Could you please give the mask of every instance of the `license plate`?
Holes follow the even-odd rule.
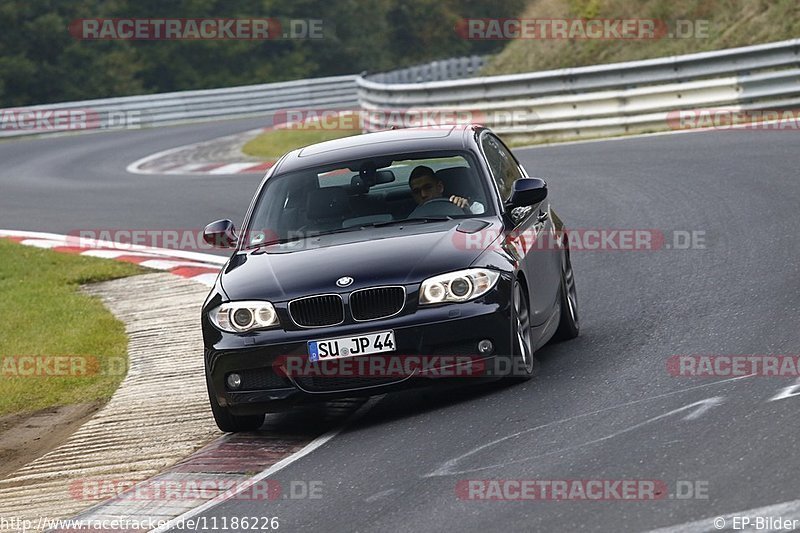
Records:
[[[327,360],[386,352],[395,350],[394,331],[381,332],[356,336],[312,341],[308,342],[309,361]]]

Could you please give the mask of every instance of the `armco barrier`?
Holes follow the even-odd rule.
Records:
[[[630,62],[509,75],[416,83],[387,83],[391,73],[358,77],[359,106],[365,111],[366,129],[371,131],[387,127],[386,118],[408,109],[421,114],[444,109],[454,112],[463,111],[462,116],[477,116],[507,139],[520,142],[610,135],[667,129],[670,113],[679,110],[717,108],[746,111],[797,107],[800,101],[800,39],[739,48]]]
[[[81,113],[87,123],[84,129],[111,129],[129,127],[147,127],[180,123],[268,115],[280,110],[303,108],[320,109],[363,109],[367,132],[387,128],[387,117],[409,110],[419,113],[446,111],[476,117],[509,140],[523,142],[556,139],[591,137],[668,129],[670,113],[680,110],[718,108],[745,111],[800,107],[800,39],[746,47],[630,62],[500,76],[474,77],[487,58],[478,56],[449,59],[389,72],[360,76],[340,76],[228,88],[123,97],[43,105],[0,110],[0,137],[52,133],[83,128],[30,126],[30,120],[53,111]]]
[[[130,127],[148,127],[187,122],[247,117],[271,114],[279,110],[303,107],[328,108],[353,108],[358,105],[355,76],[338,76],[227,88],[132,96],[40,105],[0,110],[0,137],[55,133],[78,129],[116,129]],[[53,113],[74,113],[81,116],[75,121],[83,119],[84,127],[71,127],[67,124],[58,125],[52,117]],[[37,116],[41,123],[36,125]]]

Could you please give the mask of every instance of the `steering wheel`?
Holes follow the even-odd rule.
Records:
[[[462,208],[451,202],[448,198],[439,197],[433,198],[418,206],[410,213],[409,218],[413,218],[440,215],[438,216],[472,214],[468,208]]]

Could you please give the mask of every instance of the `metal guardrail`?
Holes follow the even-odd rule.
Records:
[[[390,118],[405,113],[438,115],[442,110],[486,124],[512,141],[533,142],[544,139],[575,138],[668,129],[671,113],[681,110],[716,107],[745,111],[800,106],[800,39],[762,45],[631,62],[489,77],[474,77],[486,60],[486,55],[449,59],[385,73],[362,76],[340,76],[238,87],[122,97],[43,105],[0,110],[0,137],[82,130],[146,127],[188,122],[268,115],[281,110],[304,108],[329,109],[362,109],[365,129],[369,132],[391,126]],[[59,123],[53,114],[71,115]]]
[[[671,113],[681,110],[720,107],[735,110],[774,109],[800,106],[800,39],[717,51],[630,62],[510,75],[417,83],[386,83],[378,76],[358,77],[360,107],[365,111],[366,130],[370,131],[386,128],[398,113],[411,113],[421,116],[443,110],[462,116],[471,116],[513,141],[526,142],[564,138],[575,138],[669,129]]]
[[[435,81],[442,81],[465,78],[476,75],[486,63],[490,56],[480,56],[475,55],[471,56],[446,59],[383,73],[378,73],[367,76],[371,81],[388,84],[407,83],[417,83]]]
[[[62,133],[67,131],[159,126],[186,122],[249,117],[271,114],[279,110],[310,107],[330,109],[339,108],[354,108],[358,105],[357,96],[356,76],[339,76],[227,88],[142,95],[40,105],[16,108],[0,109],[0,137],[7,137],[36,134]]]

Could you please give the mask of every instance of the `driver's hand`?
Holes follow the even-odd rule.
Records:
[[[467,208],[468,206],[468,200],[465,198],[454,195],[449,198],[450,202],[451,202],[459,207],[463,208]]]

